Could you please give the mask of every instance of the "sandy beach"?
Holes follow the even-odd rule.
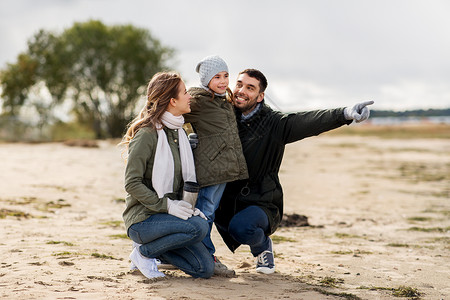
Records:
[[[115,141],[99,141],[97,147],[76,147],[58,143],[29,144],[15,143],[0,143],[1,169],[0,182],[0,297],[8,299],[390,299],[413,292],[410,298],[431,299],[450,299],[450,139],[393,139],[325,134],[298,142],[287,146],[280,174],[285,196],[285,213],[306,215],[310,226],[280,228],[273,237],[277,273],[270,275],[257,274],[255,270],[255,260],[246,246],[242,246],[233,254],[226,247],[214,229],[213,234],[218,257],[238,274],[235,278],[194,279],[177,270],[162,269],[166,278],[148,281],[139,271],[129,271],[130,240],[126,236],[121,214],[124,208],[123,174],[125,165]]]

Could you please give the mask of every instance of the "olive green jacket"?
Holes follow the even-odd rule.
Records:
[[[225,96],[219,96],[215,95],[213,100],[211,93],[199,87],[194,87],[188,90],[192,97],[191,102],[191,113],[183,115],[186,123],[190,123],[198,136],[199,142],[196,149],[193,149],[196,170],[197,182],[203,187],[248,178],[247,168],[239,137],[234,109],[232,104],[228,102]]]
[[[139,130],[129,144],[127,163],[125,173],[125,189],[127,193],[126,200],[126,208],[123,213],[123,217],[127,231],[131,225],[145,220],[151,215],[158,213],[167,213],[167,198],[175,200],[181,199],[183,184],[180,155],[178,145],[178,131],[164,128],[167,136],[169,145],[173,155],[174,163],[174,174],[173,193],[166,194],[163,198],[159,198],[152,186],[152,173],[158,136],[155,129],[148,127],[144,127]]]

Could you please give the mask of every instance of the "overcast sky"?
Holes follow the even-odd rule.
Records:
[[[26,50],[26,43],[39,29],[60,32],[78,22],[96,19],[108,25],[119,24],[129,24],[147,29],[165,45],[177,49],[176,58],[172,63],[174,69],[180,72],[189,86],[198,84],[198,77],[194,70],[197,62],[207,55],[218,54],[227,61],[230,71],[230,86],[234,87],[237,72],[249,67],[260,69],[266,76],[270,84],[267,93],[277,107],[286,111],[347,106],[363,100],[375,100],[374,109],[407,110],[408,109],[450,108],[450,1],[444,0],[271,0],[226,0],[220,1],[200,0],[0,0],[0,70],[8,63],[14,63],[18,54]]]

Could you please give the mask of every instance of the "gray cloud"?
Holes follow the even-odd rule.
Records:
[[[197,84],[197,75],[194,70],[196,63],[206,55],[219,54],[229,63],[232,81],[241,69],[248,67],[258,68],[265,73],[269,81],[269,95],[285,110],[298,110],[349,105],[361,100],[372,99],[376,101],[375,109],[392,109],[439,108],[450,107],[450,42],[450,3],[444,0],[428,1],[405,0],[387,1],[328,0],[302,1],[234,0],[217,2],[204,0],[178,1],[109,0],[33,1],[20,0],[15,2],[0,1],[0,66],[4,66],[6,62],[14,62],[16,55],[26,47],[26,42],[38,29],[59,30],[69,27],[76,21],[84,21],[91,18],[98,19],[107,24],[128,23],[149,29],[156,38],[178,50],[174,67],[181,72],[189,85]]]

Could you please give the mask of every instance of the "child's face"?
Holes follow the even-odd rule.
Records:
[[[208,85],[209,88],[214,92],[218,94],[222,94],[225,93],[227,88],[229,84],[229,76],[228,72],[223,71],[215,75],[210,81]]]

